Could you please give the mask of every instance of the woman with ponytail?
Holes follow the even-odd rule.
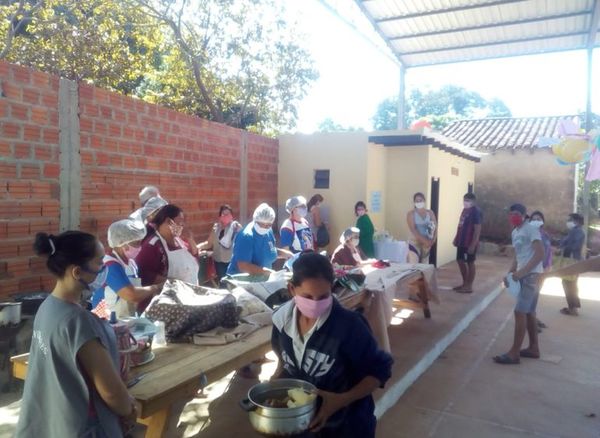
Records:
[[[40,307],[35,317],[29,361],[16,437],[123,437],[123,424],[136,419],[135,400],[130,396],[118,373],[118,356],[114,332],[107,322],[87,311],[81,304],[105,281],[106,271],[103,264],[104,250],[101,244],[93,235],[78,231],[68,231],[56,236],[38,232],[33,246],[37,255],[47,259],[47,268],[56,278],[56,284],[51,294]]]

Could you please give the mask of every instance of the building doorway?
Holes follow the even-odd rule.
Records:
[[[435,215],[439,227],[440,220],[439,213],[440,186],[440,178],[433,177],[431,180],[431,209]],[[436,243],[432,246],[429,257],[429,263],[437,267],[437,245],[438,243],[436,239]]]

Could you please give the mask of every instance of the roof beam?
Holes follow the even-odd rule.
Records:
[[[547,21],[557,19],[561,19],[587,15],[593,13],[593,10],[585,10],[583,11],[573,12],[564,14],[560,14],[543,17],[538,17],[527,19],[508,21],[497,23],[484,24],[480,25],[434,31],[424,32],[404,35],[388,38],[391,42],[400,40],[431,36],[455,33],[469,31],[501,27],[512,25],[524,24]]]
[[[558,53],[586,49],[585,43],[572,47],[557,49],[551,49],[543,51],[537,50],[533,50],[516,53],[511,53],[499,55],[496,54],[477,57],[476,58],[470,57],[463,57],[441,62],[436,61],[432,62],[418,62],[407,64],[411,69],[414,68],[424,67],[436,65],[444,65],[461,63],[466,62],[485,61],[483,60],[495,59],[510,58],[524,56],[538,55],[550,53]],[[594,47],[600,47],[599,43]]]
[[[419,17],[443,14],[468,10],[477,9],[513,3],[523,2],[529,0],[494,0],[486,3],[467,5],[433,10],[390,17],[374,20],[378,24],[392,21],[410,19]],[[359,6],[364,5],[365,1],[357,1]]]
[[[600,0],[595,0],[594,2],[592,18],[590,23],[590,27],[588,36],[587,47],[591,49],[594,47],[595,42],[597,33],[598,33],[600,21]]]
[[[362,0],[355,0],[355,2],[365,17],[371,24],[376,33],[379,35],[391,51],[394,56],[396,56],[401,68],[407,68],[397,50],[395,50],[390,41],[376,23],[370,13],[364,5]]]
[[[454,46],[440,47],[424,50],[420,50],[409,52],[401,52],[401,56],[415,55],[458,50],[465,49],[484,47],[507,44],[535,41],[555,38],[588,35],[588,31],[573,32],[558,34],[551,34],[543,36],[534,37],[518,39],[496,41],[483,43],[473,44]]]

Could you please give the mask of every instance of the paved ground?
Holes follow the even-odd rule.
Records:
[[[439,278],[441,305],[432,307],[433,319],[425,320],[420,313],[401,312],[390,332],[395,361],[394,376],[387,389],[399,386],[407,373],[424,373],[380,419],[377,438],[398,437],[587,437],[600,438],[600,341],[600,278],[584,278],[580,280],[584,308],[581,316],[575,318],[558,314],[558,309],[564,305],[558,281],[552,279],[547,283],[540,304],[540,318],[549,326],[541,336],[542,360],[524,360],[520,366],[499,366],[491,361],[492,356],[505,351],[512,340],[512,299],[504,292],[444,351],[435,351],[440,342],[479,306],[492,297],[508,259],[484,257],[480,262],[480,276],[473,295],[459,295],[450,290],[458,278],[454,265],[440,269]],[[245,413],[238,406],[238,402],[258,379],[242,379],[234,373],[206,389],[204,394],[187,404],[180,419],[179,428],[170,435],[202,438],[259,437],[252,430]],[[19,401],[9,404],[18,394],[0,401],[0,428],[0,437],[11,436],[18,413]],[[260,379],[267,379],[275,368],[275,361],[263,365]],[[420,369],[426,356],[431,356],[433,364],[428,370]],[[378,406],[386,405],[381,392],[376,395]],[[141,425],[136,436],[143,436],[144,429]]]
[[[390,410],[379,420],[377,437],[483,437],[487,438],[536,436],[534,437],[600,438],[600,348],[600,278],[582,278],[580,284],[584,290],[583,311],[579,317],[571,317],[559,314],[557,310],[565,305],[561,293],[560,284],[555,280],[549,280],[545,286],[539,307],[539,318],[549,326],[539,337],[543,356],[541,360],[523,359],[519,366],[501,366],[492,362],[492,356],[507,351],[513,336],[512,300],[505,292],[477,318],[469,327],[436,361]]]

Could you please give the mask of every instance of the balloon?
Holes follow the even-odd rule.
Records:
[[[554,154],[561,161],[568,164],[574,164],[587,161],[590,159],[593,146],[586,138],[576,137],[566,137],[561,140],[561,142],[552,146],[552,150]]]
[[[560,137],[579,134],[580,133],[579,126],[573,120],[565,119],[558,122],[558,133]]]
[[[559,164],[565,166],[573,164],[571,163],[567,163],[558,158],[556,158],[556,162]]]
[[[421,119],[414,121],[411,125],[410,130],[419,130],[425,128],[431,129],[431,125],[429,121],[425,119]]]
[[[560,143],[561,140],[559,138],[549,137],[539,137],[537,143],[539,148],[544,147],[549,147],[554,145]]]

